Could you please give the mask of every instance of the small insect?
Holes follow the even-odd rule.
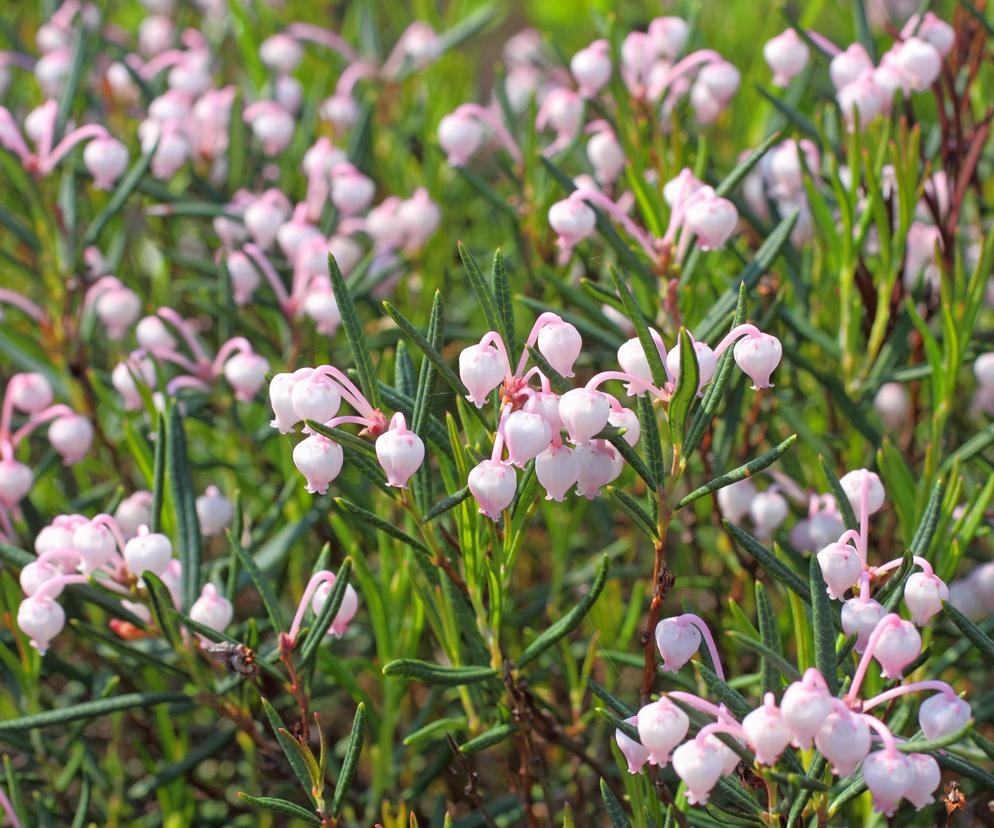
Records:
[[[231,671],[249,678],[254,677],[258,672],[253,651],[245,645],[226,642],[209,644],[205,649],[209,656],[216,661],[223,664]]]

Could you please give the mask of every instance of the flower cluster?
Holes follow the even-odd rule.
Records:
[[[0,406],[0,533],[14,538],[7,511],[15,509],[30,490],[34,481],[34,473],[30,466],[16,459],[15,452],[35,430],[48,423],[48,442],[67,465],[79,462],[90,449],[95,431],[89,420],[64,404],[54,404],[54,391],[50,382],[42,373],[15,373],[7,383]],[[25,420],[15,427],[16,414],[25,415]]]
[[[871,660],[876,658],[885,677],[900,678],[902,670],[918,656],[921,644],[913,627],[894,613],[882,617],[874,628],[847,693],[841,697],[832,696],[823,675],[812,667],[784,690],[778,706],[774,693],[766,693],[762,704],[739,720],[724,707],[683,691],[667,692],[625,720],[626,728],[616,730],[615,739],[632,773],[637,773],[647,764],[665,768],[669,763],[687,787],[688,802],[703,806],[720,778],[733,773],[743,758],[761,765],[775,765],[790,746],[806,750],[814,746],[831,764],[833,773],[844,778],[858,772],[873,795],[875,808],[890,817],[904,798],[918,810],[933,801],[932,794],[941,782],[937,761],[927,753],[913,752],[913,741],[903,746],[880,719],[869,714],[870,710],[904,694],[922,691],[938,691],[919,706],[918,722],[926,739],[932,740],[955,734],[970,722],[970,706],[942,681],[922,681],[897,686],[865,700],[858,695]],[[718,677],[725,679],[714,641],[705,623],[693,614],[660,620],[654,636],[666,671],[681,670],[705,640]],[[686,739],[692,722],[688,713],[702,713],[715,720],[701,727],[693,738]],[[880,740],[880,749],[873,750],[873,738]]]
[[[361,434],[375,438],[375,454],[386,475],[388,485],[404,489],[424,460],[425,446],[420,437],[408,429],[404,415],[397,411],[389,421],[381,411],[373,407],[359,389],[344,372],[329,364],[275,375],[268,390],[274,415],[271,425],[285,435],[301,421],[310,421],[331,429],[344,424],[362,425]],[[307,482],[307,491],[323,495],[329,484],[338,477],[343,467],[344,453],[339,443],[321,433],[311,433],[307,426],[304,431],[310,435],[293,448],[293,462]],[[353,415],[338,415],[343,401],[358,413]]]
[[[623,370],[598,373],[584,385],[561,394],[553,393],[549,379],[538,366],[528,367],[530,349],[535,346],[550,366],[562,377],[574,377],[573,367],[582,350],[582,337],[575,327],[554,313],[544,313],[534,322],[514,371],[502,335],[493,330],[459,354],[459,371],[469,401],[482,408],[491,393],[500,386],[500,413],[491,455],[470,471],[467,485],[479,504],[480,512],[495,521],[512,502],[516,491],[515,467],[523,468],[534,459],[536,476],[551,500],[561,501],[575,484],[577,494],[592,499],[621,473],[625,461],[610,441],[600,436],[609,425],[622,430],[623,440],[633,447],[641,437],[638,415],[598,387],[609,381],[625,381],[629,397],[650,394],[655,400],[668,401],[680,376],[679,344],[668,352],[658,332],[650,331],[668,379],[662,387],[655,386],[649,363],[639,338],[630,339],[618,349],[618,361]],[[782,349],[778,340],[749,324],[737,326],[712,350],[705,342],[693,342],[699,371],[699,391],[712,379],[719,357],[731,346],[736,364],[753,380],[753,389],[770,388],[770,376],[780,361]],[[563,431],[573,446],[564,445]]]

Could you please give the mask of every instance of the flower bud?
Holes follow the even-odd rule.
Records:
[[[300,44],[291,36],[281,33],[277,33],[264,40],[259,48],[259,56],[263,63],[271,70],[278,74],[289,74],[297,68],[303,56],[303,50]]]
[[[758,390],[774,387],[769,378],[782,359],[782,346],[777,338],[769,334],[761,333],[748,335],[738,340],[733,349],[733,356],[737,365],[753,381],[752,390]]]
[[[855,81],[867,72],[872,71],[873,64],[864,46],[859,43],[853,43],[845,50],[839,53],[832,58],[829,69],[832,82],[838,92]]]
[[[483,142],[485,133],[482,125],[476,118],[457,112],[444,116],[438,126],[438,137],[439,143],[447,155],[447,163],[453,167],[465,166],[473,155],[477,152]]]
[[[359,114],[359,108],[354,98],[347,94],[333,94],[323,101],[319,110],[319,116],[330,123],[339,130],[344,131],[349,129],[357,122]]]
[[[51,424],[48,431],[48,438],[51,444],[60,455],[67,466],[79,461],[84,457],[91,447],[94,435],[93,427],[87,418],[77,414],[71,414],[58,417]]]
[[[862,769],[863,780],[873,796],[874,809],[888,817],[892,817],[905,794],[915,780],[915,773],[906,758],[895,750],[884,749],[869,754],[863,762]]]
[[[919,753],[912,753],[905,756],[912,774],[912,779],[905,789],[904,796],[916,809],[920,810],[934,801],[933,794],[941,783],[941,773],[937,762],[931,755]]]
[[[773,85],[783,87],[787,86],[793,78],[801,72],[807,64],[809,56],[809,50],[806,44],[793,28],[788,28],[779,35],[766,42],[763,48],[764,57],[773,72]]]
[[[347,584],[340,606],[330,626],[327,634],[339,639],[343,636],[357,612],[359,603],[358,594],[351,584]],[[319,615],[324,608],[336,579],[333,573],[329,573],[330,579],[322,583],[315,589],[312,599],[311,607],[315,615]]]
[[[341,322],[341,315],[335,298],[329,284],[323,283],[319,286],[312,286],[305,298],[303,309],[305,314],[315,322],[316,330],[320,333],[327,335],[333,335]]]
[[[403,249],[412,252],[417,251],[424,247],[429,238],[436,232],[441,220],[441,212],[439,207],[430,197],[424,188],[418,188],[411,197],[401,202],[396,210],[396,217],[404,236]]]
[[[568,490],[577,482],[579,469],[574,451],[569,447],[562,445],[548,447],[535,458],[535,472],[540,483],[546,491],[546,500],[563,501]]]
[[[628,445],[633,447],[639,442],[641,426],[637,414],[631,409],[622,407],[622,408],[612,410],[608,420],[609,425],[625,430],[623,438]]]
[[[905,386],[896,382],[889,382],[882,385],[875,396],[873,402],[874,408],[886,427],[893,430],[901,428],[907,423],[911,414],[911,401]],[[994,360],[991,365],[992,381],[994,381]]]
[[[45,596],[40,598],[32,597],[25,598],[19,606],[17,616],[18,627],[29,637],[31,646],[38,650],[42,655],[47,651],[49,643],[65,626],[65,613],[61,607],[54,598]]]
[[[782,524],[789,513],[789,506],[785,498],[777,491],[771,488],[754,496],[749,506],[749,514],[758,535],[765,538],[771,536]]]
[[[869,751],[872,743],[869,728],[862,716],[851,712],[843,706],[837,706],[828,713],[815,737],[815,746],[832,764],[832,771],[840,777],[850,776]]]
[[[609,184],[617,179],[624,169],[627,158],[612,129],[602,129],[591,136],[587,144],[586,151],[587,158],[593,168],[596,179],[602,184]]]
[[[41,555],[47,552],[73,546],[73,534],[78,525],[66,525],[59,522],[43,527],[39,532],[34,543],[35,554]]]
[[[848,589],[857,582],[863,570],[863,563],[858,551],[855,547],[847,543],[834,542],[826,546],[817,553],[817,558],[830,598],[841,600]]]
[[[706,343],[692,339],[699,375],[698,392],[713,378],[716,367],[717,359],[713,351]],[[674,383],[678,382],[680,374],[680,339],[668,353],[666,360],[666,366],[670,375],[673,379]]]
[[[284,195],[276,190],[271,190],[252,201],[245,209],[243,218],[245,227],[254,242],[261,248],[265,250],[271,247],[281,227],[287,219],[288,204]]]
[[[918,716],[919,724],[923,733],[928,740],[934,740],[956,732],[965,726],[971,717],[971,709],[969,703],[951,693],[940,693],[931,696],[920,704]]]
[[[152,175],[161,180],[171,179],[183,166],[191,155],[192,149],[190,141],[175,122],[171,122],[160,128],[157,124],[152,124],[152,129],[143,135],[142,151],[147,153],[155,144],[156,139],[158,143],[151,164]],[[146,140],[145,135],[150,136]]]
[[[812,739],[821,727],[832,707],[832,698],[828,691],[823,678],[817,670],[809,668],[800,681],[795,681],[787,687],[781,700],[781,713],[792,735],[792,744],[801,749],[809,749],[812,743]]]
[[[549,224],[558,235],[557,244],[563,252],[568,252],[578,243],[592,234],[596,224],[596,215],[593,210],[586,202],[579,198],[568,198],[552,204],[548,213]]]
[[[594,97],[610,79],[612,68],[609,48],[606,40],[596,40],[589,46],[577,52],[570,61],[570,70],[577,83],[581,95],[585,97]]]
[[[479,512],[496,522],[500,518],[501,514],[513,501],[516,490],[516,476],[512,466],[493,460],[488,459],[481,462],[470,471],[468,477],[468,487],[479,505]]]
[[[270,383],[269,390],[270,403],[274,413],[274,419],[270,422],[271,427],[277,428],[282,435],[291,431],[300,419],[295,410],[292,395],[292,391],[299,378],[296,374],[286,373],[279,373],[274,376]],[[311,370],[305,369],[305,375]]]
[[[80,572],[87,575],[102,567],[111,561],[117,551],[117,543],[112,533],[103,524],[88,522],[75,529],[71,543],[82,559],[79,568]]]
[[[689,35],[689,27],[686,21],[679,17],[673,16],[666,16],[653,19],[650,23],[647,31],[659,55],[668,60],[673,60],[683,49]]]
[[[139,318],[141,311],[141,299],[132,291],[122,285],[107,289],[97,297],[94,307],[97,317],[105,328],[109,337],[113,340],[118,340],[122,338],[130,326]]]
[[[710,793],[722,774],[724,767],[724,756],[710,741],[695,738],[677,747],[673,754],[673,769],[687,787],[687,802],[694,805],[705,805],[708,801]]]
[[[650,367],[640,340],[635,336],[622,344],[617,351],[618,362],[624,372],[645,382],[652,384],[653,380]],[[642,396],[645,392],[642,388],[629,384],[627,388],[628,395]]]
[[[689,719],[683,711],[667,698],[663,697],[642,707],[637,714],[637,728],[642,745],[649,751],[649,764],[664,768],[668,764],[672,751],[685,737],[689,728]]]
[[[552,431],[547,421],[539,414],[519,410],[511,413],[504,422],[504,436],[509,460],[512,464],[523,468],[528,461],[536,457],[547,448],[552,437]]]
[[[56,577],[65,574],[62,568],[53,562],[43,561],[31,561],[22,567],[19,577],[19,583],[25,596],[31,597],[43,584]]]
[[[874,514],[884,505],[885,491],[878,475],[865,469],[856,469],[845,474],[839,481],[855,512],[859,514],[865,476],[867,495],[867,506],[868,514]]]
[[[744,717],[742,723],[748,742],[755,754],[758,764],[775,765],[792,738],[790,730],[780,711],[773,702],[773,694],[767,694],[766,702],[761,706]]]
[[[189,616],[193,621],[218,632],[223,632],[233,619],[233,606],[217,589],[212,583],[207,583],[203,587],[199,597],[190,608]]]
[[[343,463],[343,451],[337,443],[321,435],[314,434],[308,437],[294,447],[292,454],[294,464],[306,480],[306,490],[310,493],[325,494],[329,484],[340,474]]]
[[[573,366],[582,348],[582,339],[575,326],[558,318],[547,323],[540,328],[537,338],[538,349],[554,369],[564,377],[574,377]]]
[[[72,62],[71,49],[63,47],[48,52],[40,57],[34,67],[35,77],[44,96],[49,99],[58,98],[61,94],[64,83],[70,72]]]
[[[559,137],[575,136],[581,127],[584,110],[584,103],[582,98],[570,89],[566,87],[558,87],[551,90],[544,100],[536,123],[539,129],[543,129],[547,125],[553,129]]]
[[[196,498],[195,505],[201,532],[204,536],[209,537],[221,534],[230,523],[234,514],[233,503],[220,492],[217,486],[211,485],[206,488],[204,494]]]
[[[697,652],[701,643],[701,634],[696,625],[684,619],[678,618],[664,618],[655,627],[655,640],[661,656],[663,660],[662,669],[668,672],[678,672]]]
[[[509,371],[507,360],[502,351],[490,345],[479,343],[463,350],[459,356],[459,376],[469,392],[467,399],[479,408],[483,407],[490,392],[499,386]]]
[[[723,248],[735,229],[738,221],[738,213],[733,203],[726,199],[719,197],[709,188],[703,188],[687,209],[684,217],[685,227],[697,237],[699,246],[704,251]]]
[[[261,283],[261,276],[246,254],[240,251],[234,251],[226,258],[226,265],[232,289],[233,299],[236,305],[241,306],[246,304],[250,301]]]
[[[135,337],[139,346],[150,352],[162,349],[173,349],[177,346],[177,342],[161,318],[156,315],[150,315],[140,319],[135,328]]]
[[[810,542],[809,551],[814,551],[822,548],[843,534],[846,528],[839,514],[834,511],[823,511],[816,513],[809,518],[807,532]]]
[[[418,435],[407,429],[406,422],[403,414],[398,412],[393,415],[389,429],[376,438],[375,449],[377,457],[386,474],[388,485],[405,489],[410,479],[420,467],[424,459],[425,453],[424,443]]]
[[[857,111],[860,123],[863,127],[888,108],[890,100],[889,92],[878,83],[879,74],[875,73],[864,73],[855,80],[842,87],[837,94],[837,101],[847,123],[851,129],[855,123]]]
[[[147,527],[143,526],[138,529],[138,535],[127,542],[124,549],[124,559],[130,572],[139,577],[145,570],[161,576],[169,565],[172,558],[172,547],[168,538],[162,534],[150,532]]]
[[[236,398],[242,401],[250,401],[265,382],[265,375],[269,367],[267,360],[256,353],[237,353],[225,363],[223,371],[226,379],[235,391]]]
[[[27,494],[33,483],[33,472],[29,467],[15,460],[0,460],[0,504],[8,509],[14,509]]]
[[[933,12],[926,12],[919,25],[916,14],[909,19],[907,26],[913,26],[917,24],[917,35],[931,45],[944,57],[949,53],[955,43],[956,33],[952,26],[939,18]]]
[[[737,68],[727,61],[721,60],[705,65],[699,72],[697,82],[713,94],[722,105],[726,105],[738,89],[741,81],[741,76]]]
[[[626,760],[630,774],[636,774],[640,772],[648,760],[651,752],[640,743],[631,738],[619,729],[615,729],[615,740],[619,749]],[[623,720],[628,724],[637,728],[638,716],[633,716]]]
[[[904,602],[910,613],[913,622],[921,627],[942,610],[943,603],[948,600],[949,592],[947,585],[935,575],[922,572],[914,572],[906,581],[904,591]]]
[[[127,168],[129,157],[128,149],[119,141],[109,136],[90,141],[85,148],[83,153],[84,163],[94,180],[94,184],[98,189],[107,190],[112,189],[117,180]]]
[[[919,656],[921,648],[921,637],[912,622],[905,621],[895,614],[890,614],[881,620],[879,633],[873,653],[881,668],[881,673],[884,678],[900,678],[904,669]]]
[[[611,411],[610,398],[602,392],[583,388],[575,388],[560,396],[559,411],[560,417],[572,441],[576,444],[585,443],[602,431],[607,424]]]
[[[577,464],[577,494],[591,500],[598,496],[602,487],[610,483],[619,476],[624,467],[624,462],[619,453],[605,440],[593,440],[576,446],[573,453]]]
[[[52,404],[54,396],[52,387],[48,380],[43,374],[35,372],[15,374],[8,384],[6,392],[14,408],[26,414],[35,414]]]
[[[143,399],[135,383],[134,374],[148,385],[155,383],[155,368],[150,359],[133,359],[126,362],[121,362],[116,365],[111,374],[111,380],[114,387],[123,399],[124,410],[137,410],[143,407]]]
[[[845,601],[841,610],[841,621],[844,633],[848,636],[857,635],[854,648],[857,653],[862,653],[865,649],[870,636],[882,618],[887,614],[887,610],[876,600],[868,598],[855,597]]]
[[[937,79],[940,73],[942,64],[942,58],[937,49],[931,44],[917,37],[911,37],[894,47],[891,51],[895,67],[902,73],[910,89],[916,91],[923,91],[928,89]]]
[[[270,157],[278,156],[287,148],[292,138],[296,125],[294,116],[276,101],[261,101],[246,107],[243,118],[250,123],[253,134],[262,146],[263,153]]]
[[[524,405],[524,410],[530,413],[536,413],[543,417],[549,425],[552,434],[557,434],[564,428],[559,413],[559,406],[560,396],[552,392],[533,391]]]
[[[323,424],[336,416],[341,406],[341,395],[338,385],[326,375],[319,373],[314,373],[295,381],[290,388],[290,398],[295,420],[309,420]]]

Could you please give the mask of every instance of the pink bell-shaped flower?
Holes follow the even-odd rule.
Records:
[[[556,320],[548,322],[540,328],[537,338],[538,349],[553,368],[564,377],[573,377],[573,365],[580,353],[582,346],[582,339],[575,326],[556,317]]]
[[[81,559],[79,570],[84,574],[89,574],[110,562],[117,550],[116,540],[107,527],[98,523],[88,522],[75,529],[72,538],[72,545],[79,554]]]
[[[332,177],[331,200],[342,216],[346,217],[360,214],[369,207],[375,194],[376,186],[373,181],[347,162],[341,162],[332,169]]]
[[[844,597],[845,592],[857,582],[863,570],[863,564],[858,551],[851,544],[835,542],[825,547],[817,553],[817,560],[830,597],[840,600]]]
[[[283,33],[278,33],[269,37],[260,44],[259,55],[263,63],[270,69],[279,74],[288,74],[296,69],[303,57],[303,50],[300,44],[292,37]]]
[[[559,413],[560,396],[552,392],[534,391],[530,395],[523,408],[526,412],[539,414],[549,424],[552,434],[557,434],[563,430],[563,425]]]
[[[742,723],[748,742],[760,764],[775,765],[781,755],[791,740],[792,736],[790,729],[776,704],[772,693],[766,693],[764,704],[744,717]]]
[[[76,414],[66,414],[55,419],[50,426],[48,432],[48,438],[51,444],[60,455],[66,465],[74,464],[83,458],[89,450],[92,444],[94,436],[94,428],[86,417]]]
[[[313,373],[294,382],[290,391],[290,400],[296,420],[309,420],[323,424],[335,417],[341,407],[341,395],[338,385],[329,377],[321,373]],[[272,395],[272,384],[270,391]]]
[[[578,243],[592,234],[596,225],[596,215],[592,208],[581,198],[568,198],[553,204],[549,209],[548,216],[550,226],[558,234],[557,244],[563,255],[567,255]]]
[[[677,672],[685,665],[698,650],[702,639],[701,634],[696,625],[681,617],[662,619],[655,628],[655,638],[658,650],[663,660],[662,669],[668,672]]]
[[[254,136],[259,142],[265,155],[271,157],[277,156],[285,150],[291,141],[296,125],[296,121],[292,113],[275,101],[257,101],[244,109],[244,119],[249,122]]]
[[[887,610],[878,602],[871,598],[854,597],[844,602],[841,611],[841,621],[843,630],[847,636],[857,635],[854,648],[857,653],[862,653],[865,649],[870,636],[881,619],[887,614]]]
[[[499,386],[509,371],[507,360],[502,351],[488,344],[479,343],[468,347],[461,352],[459,358],[459,369],[460,377],[469,392],[466,398],[479,408],[483,407],[490,392]]]
[[[716,368],[717,358],[712,349],[704,342],[692,340],[698,367],[699,380],[698,385],[698,392],[712,379]],[[678,339],[676,345],[667,353],[666,364],[669,374],[673,379],[674,383],[678,382],[680,374],[680,343]]]
[[[552,430],[547,421],[539,414],[519,410],[511,413],[507,418],[503,427],[509,461],[519,467],[524,467],[528,461],[536,457],[549,446],[552,436]]]
[[[855,81],[866,72],[872,71],[873,64],[864,46],[859,43],[853,43],[832,58],[829,69],[831,80],[837,92]]]
[[[560,396],[559,409],[560,417],[572,441],[577,444],[587,442],[603,430],[608,423],[611,411],[610,397],[600,391],[584,388],[575,388]]]
[[[16,508],[19,503],[30,490],[33,483],[33,472],[29,467],[15,460],[0,460],[0,505],[10,509]]]
[[[54,393],[51,384],[43,374],[34,372],[16,374],[10,379],[6,391],[11,405],[16,409],[26,414],[36,414],[53,403]]]
[[[270,401],[274,414],[274,419],[270,422],[271,427],[277,428],[282,435],[291,431],[300,419],[294,408],[292,394],[292,390],[299,378],[296,374],[286,373],[279,373],[274,376],[270,383],[269,390]]]
[[[685,713],[670,700],[664,697],[643,707],[637,713],[637,726],[641,743],[649,752],[649,764],[665,768],[673,750],[685,737],[689,728],[689,719]]]
[[[113,188],[114,184],[127,168],[129,157],[127,148],[120,141],[108,136],[90,141],[85,148],[83,154],[84,163],[94,180],[94,186],[105,191]]]
[[[138,529],[138,535],[127,542],[123,553],[125,562],[130,572],[138,577],[147,570],[160,577],[172,560],[172,547],[168,538],[164,534],[150,532],[147,527],[143,526]]]
[[[479,505],[479,512],[494,521],[499,520],[501,514],[513,501],[516,490],[516,476],[512,466],[490,459],[481,462],[468,473],[468,487]]]
[[[832,709],[824,720],[815,737],[815,746],[832,764],[832,771],[840,777],[850,776],[872,747],[869,728],[861,714],[852,713],[841,704]]]
[[[837,94],[837,101],[847,123],[851,130],[854,126],[857,114],[861,125],[865,125],[871,121],[887,109],[890,99],[889,92],[877,83],[878,74],[869,72],[864,72],[855,80],[842,87]]]
[[[226,379],[235,391],[236,399],[249,402],[265,382],[265,375],[269,367],[267,360],[255,353],[238,353],[233,356],[225,363],[223,371]]]
[[[946,584],[933,573],[915,572],[907,579],[904,590],[904,601],[914,623],[921,626],[941,611],[943,603],[949,599],[949,590]]]
[[[233,619],[233,605],[217,589],[212,583],[207,583],[203,587],[199,597],[190,608],[189,617],[200,624],[218,632],[223,632]]]
[[[880,631],[872,654],[880,664],[882,676],[886,678],[900,678],[905,667],[917,658],[921,649],[921,637],[913,623],[902,620],[895,613],[882,618]]]
[[[19,577],[19,583],[25,596],[31,597],[43,584],[56,577],[65,574],[61,565],[44,561],[31,561],[22,567]]]
[[[437,134],[440,145],[447,155],[447,163],[453,167],[465,166],[473,155],[477,152],[484,140],[485,134],[484,128],[478,120],[468,115],[457,111],[443,117],[439,124]]]
[[[684,220],[687,228],[695,235],[702,250],[721,249],[731,236],[738,222],[738,213],[733,203],[726,199],[717,196],[710,187],[700,189],[686,210]]]
[[[883,485],[878,475],[865,469],[856,469],[845,474],[839,481],[842,488],[846,494],[854,510],[858,516],[861,505],[862,491],[865,478],[867,494],[867,508],[869,514],[874,514],[882,508],[885,498],[885,493]]]
[[[226,265],[231,284],[233,299],[236,305],[241,306],[246,304],[250,301],[261,283],[261,276],[246,254],[240,251],[234,251],[227,257]]]
[[[130,326],[139,318],[141,311],[141,301],[135,293],[122,285],[118,285],[109,288],[100,293],[94,304],[95,313],[106,330],[108,337],[113,340],[121,339]]]
[[[929,697],[920,704],[918,717],[920,726],[925,737],[931,741],[953,733],[965,726],[971,717],[971,709],[969,703],[951,693],[939,693]]]
[[[821,727],[832,707],[832,698],[829,693],[823,677],[816,669],[809,668],[800,681],[796,681],[787,687],[781,700],[781,713],[792,735],[792,743],[797,747],[803,749],[810,748],[813,738]]]
[[[358,594],[351,584],[347,584],[342,602],[328,630],[328,635],[340,638],[344,635],[357,612],[359,604]],[[313,611],[317,616],[323,610],[336,579],[333,573],[329,573],[330,579],[321,583],[314,592],[311,605]]]
[[[623,438],[628,445],[634,447],[640,439],[641,427],[637,414],[631,409],[622,407],[617,409],[613,409],[608,420],[609,425],[625,430]]]
[[[305,477],[307,491],[311,493],[325,494],[329,485],[341,472],[344,456],[339,444],[321,435],[313,434],[295,446],[292,453],[293,461],[296,467]]]
[[[123,499],[114,512],[114,517],[126,539],[136,536],[140,527],[149,524],[151,520],[151,512],[152,494],[147,491],[139,491]]]
[[[733,523],[737,524],[748,514],[752,502],[758,496],[758,491],[750,478],[744,478],[718,490],[717,497],[720,510],[723,517]]]
[[[617,179],[624,169],[627,160],[624,151],[612,129],[599,129],[587,142],[586,155],[593,169],[596,180],[602,184],[609,184]]]
[[[609,484],[619,476],[624,467],[624,462],[619,453],[606,440],[593,440],[576,446],[573,453],[577,466],[577,494],[591,500],[599,496],[602,487]]]
[[[177,341],[161,318],[157,315],[149,315],[140,319],[135,327],[135,337],[139,346],[151,352],[161,349],[174,349],[177,345]]]
[[[375,444],[376,455],[387,476],[388,485],[405,489],[409,480],[421,466],[425,455],[425,445],[419,436],[407,429],[405,417],[400,411],[392,416],[389,429],[377,438]]]
[[[775,488],[772,487],[764,491],[756,494],[752,499],[749,505],[749,515],[755,527],[757,535],[764,538],[769,537],[781,526],[789,513],[789,506],[786,500]]]
[[[677,747],[672,758],[674,770],[687,787],[687,801],[694,805],[703,805],[707,803],[712,789],[722,775],[725,756],[709,741],[695,738]]]
[[[570,70],[577,83],[581,95],[585,97],[594,97],[610,79],[612,68],[609,46],[606,40],[601,39],[595,41],[585,48],[578,51],[572,58],[570,62]]]
[[[63,525],[61,521],[44,527],[39,531],[34,543],[35,552],[39,555],[66,547],[73,547],[73,535],[77,525]],[[86,522],[85,517],[79,524]]]
[[[303,308],[305,315],[314,321],[317,332],[330,336],[336,332],[341,321],[341,315],[334,294],[326,280],[318,284],[313,283],[304,300]]]
[[[615,732],[615,741],[626,760],[630,774],[638,774],[649,759],[650,751],[639,742],[631,738],[618,728]],[[625,723],[637,728],[638,716],[633,716],[626,719]]]
[[[196,498],[195,507],[201,532],[206,538],[221,534],[230,523],[234,514],[233,503],[221,493],[217,486],[211,485],[206,488],[204,494]]]
[[[906,754],[906,759],[912,775],[911,781],[905,789],[904,796],[916,809],[920,810],[934,801],[933,794],[941,783],[941,772],[936,761],[931,755],[919,753]]]
[[[65,626],[65,612],[54,598],[47,596],[25,598],[19,606],[17,616],[18,627],[29,637],[31,646],[35,648],[42,655],[47,651],[49,644]]]
[[[535,471],[540,483],[546,491],[546,499],[562,502],[567,492],[577,482],[578,474],[578,466],[573,449],[563,445],[551,445],[535,458]]]
[[[769,378],[782,359],[782,346],[777,338],[768,334],[760,333],[748,335],[738,340],[733,349],[733,356],[737,365],[753,381],[752,390],[758,390],[774,387]]]
[[[786,87],[793,78],[801,72],[807,64],[809,56],[809,48],[793,28],[788,28],[779,35],[766,42],[763,48],[764,57],[773,72],[773,84],[780,87]]]
[[[863,762],[862,771],[863,780],[873,796],[874,809],[889,817],[893,816],[901,800],[915,780],[914,770],[904,756],[892,748],[880,750],[869,754]]]
[[[903,75],[909,88],[915,91],[923,91],[931,87],[940,74],[942,63],[942,57],[933,45],[917,37],[911,37],[894,47],[891,52],[895,66]]]

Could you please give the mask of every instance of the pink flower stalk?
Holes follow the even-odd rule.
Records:
[[[291,650],[296,643],[299,631],[309,606],[315,615],[319,615],[326,603],[331,591],[337,580],[335,574],[325,569],[315,573],[308,582],[300,601],[289,631],[286,635]],[[358,596],[354,588],[348,583],[340,606],[327,634],[339,638],[345,633],[358,608]]]
[[[781,87],[786,87],[794,77],[801,73],[807,64],[809,57],[809,48],[793,28],[789,28],[770,40],[763,47],[764,58],[773,72],[773,85]]]
[[[96,124],[85,125],[69,132],[57,145],[53,146],[58,106],[55,100],[49,100],[30,115],[25,127],[34,134],[36,152],[30,150],[14,118],[6,108],[0,106],[0,146],[17,155],[25,169],[36,175],[45,176],[51,173],[61,161],[80,143],[93,139],[110,139],[110,135],[103,126]]]

